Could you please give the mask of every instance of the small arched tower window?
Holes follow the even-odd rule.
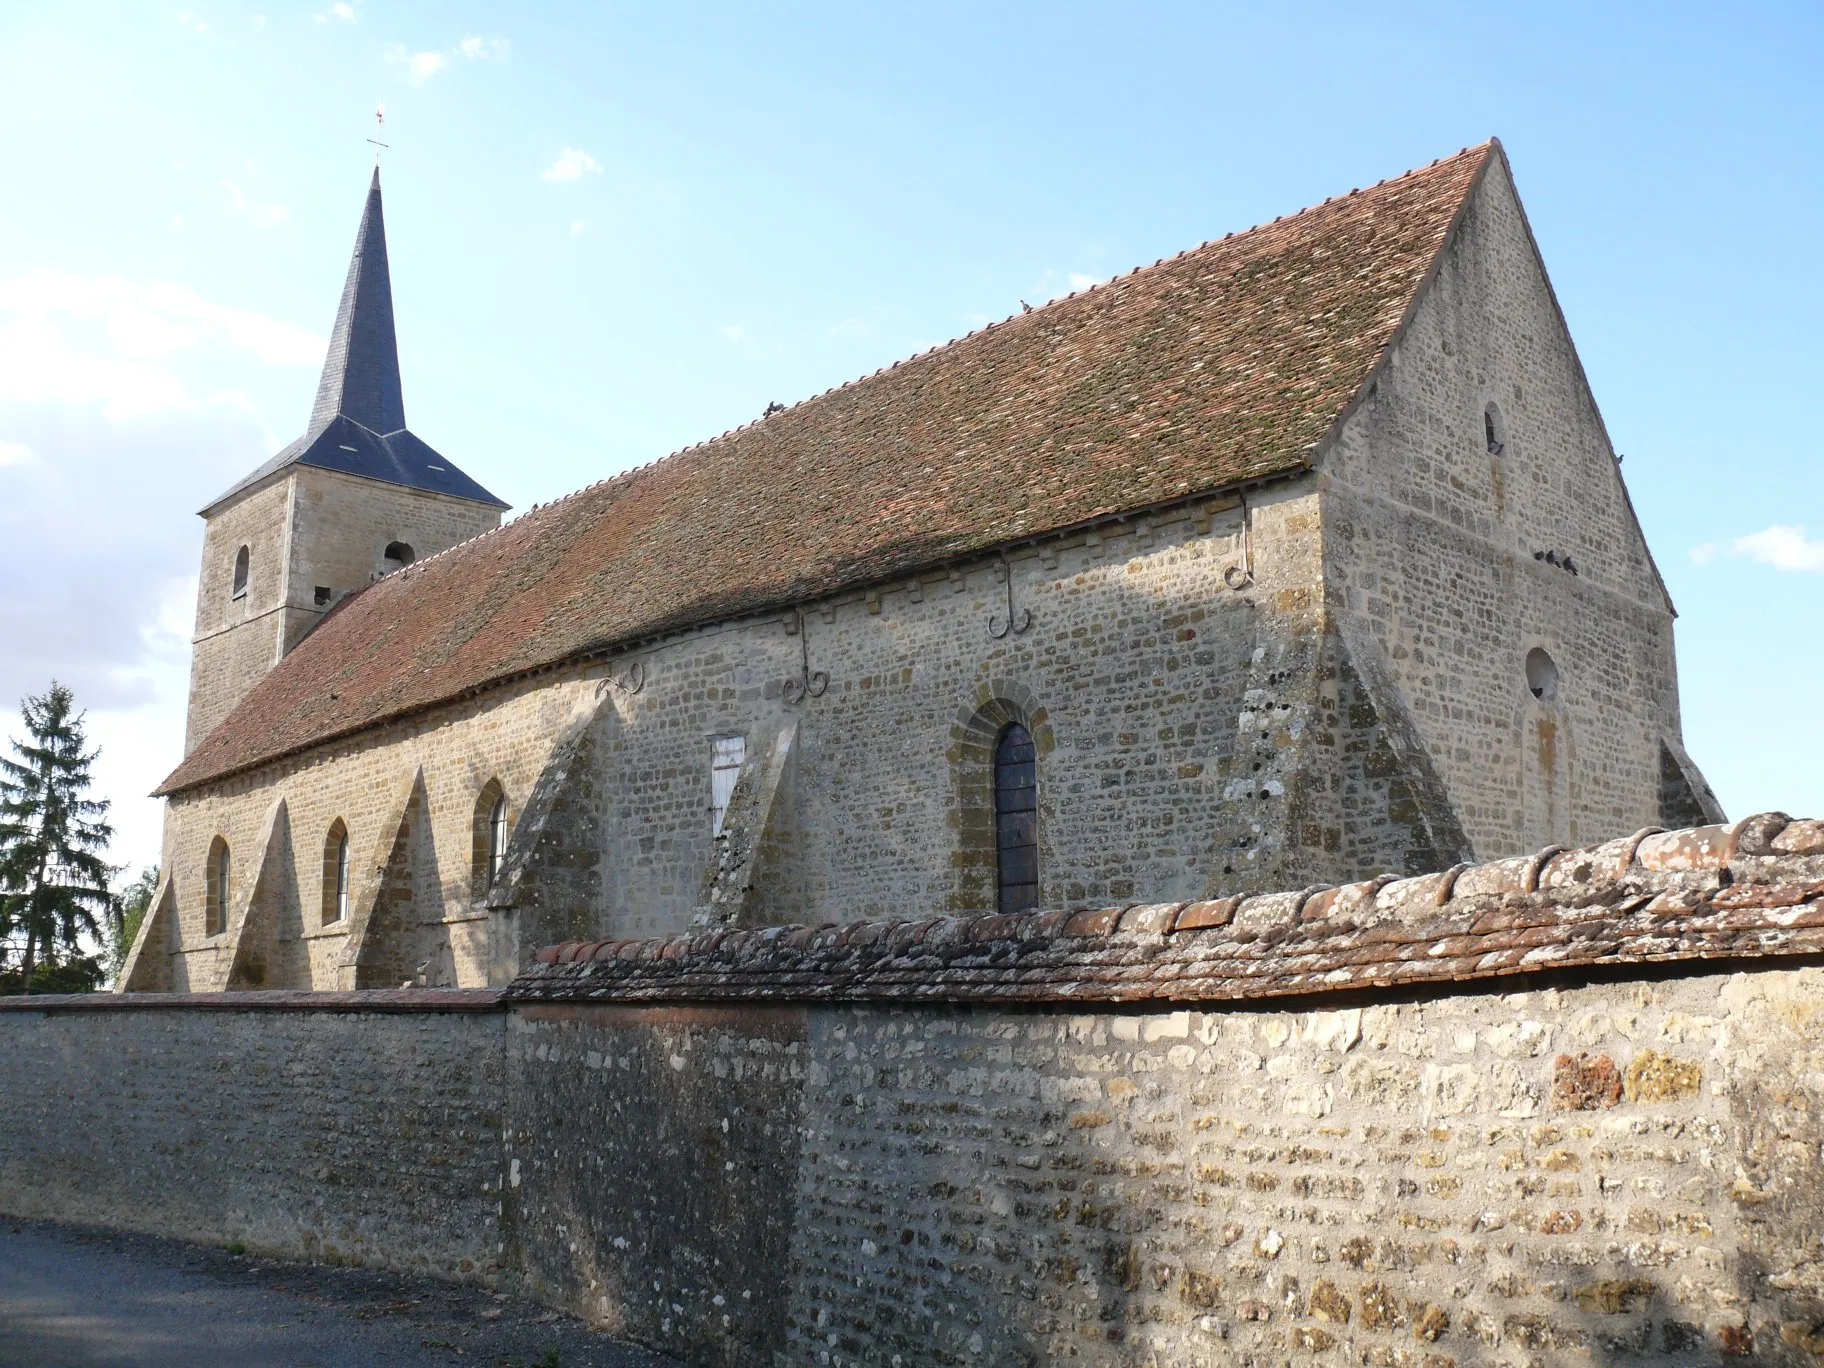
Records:
[[[1036,781],[1036,749],[1029,731],[1017,721],[1002,728],[994,752],[994,789],[998,910],[1003,913],[1023,911],[1038,906],[1038,861]]]
[[[478,796],[474,815],[473,870],[476,897],[485,894],[498,877],[507,846],[509,831],[509,809],[504,790],[497,779],[491,779],[483,788]]]
[[[1507,433],[1504,420],[1499,408],[1495,403],[1491,402],[1484,409],[1484,434],[1487,453],[1493,456],[1500,456],[1504,451],[1507,440]]]
[[[227,929],[228,912],[231,902],[231,864],[229,848],[224,838],[218,836],[211,844],[207,860],[205,884],[205,934],[212,937],[223,933]]]
[[[388,573],[404,568],[414,562],[415,556],[413,548],[408,544],[401,541],[394,541],[387,544],[383,553],[383,570]]]
[[[232,597],[236,599],[244,598],[247,594],[250,572],[250,546],[244,545],[239,548],[235,558],[232,579]]]
[[[322,920],[325,925],[340,922],[348,916],[350,895],[350,853],[348,832],[343,820],[337,819],[332,825],[325,842],[323,868]]]
[[[1556,702],[1559,688],[1559,671],[1551,655],[1540,646],[1530,649],[1525,659],[1525,673],[1528,690],[1535,699],[1545,703]]]

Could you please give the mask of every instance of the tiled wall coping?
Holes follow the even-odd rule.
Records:
[[[504,994],[498,989],[387,989],[338,992],[324,991],[247,991],[177,994],[149,993],[115,993],[19,995],[0,997],[0,1011],[51,1013],[164,1010],[271,1011],[301,1011],[378,1013],[484,1013],[504,1010]]]
[[[1769,812],[1730,824],[1670,832],[1643,831],[1587,850],[1559,850],[1410,878],[1202,902],[699,933],[651,940],[571,942],[539,951],[538,964],[508,987],[510,1001],[869,1001],[1027,1003],[1213,1002],[1421,984],[1457,984],[1552,970],[1824,954],[1824,823]]]

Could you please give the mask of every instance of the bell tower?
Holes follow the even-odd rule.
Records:
[[[377,166],[370,184],[317,395],[305,434],[200,511],[205,523],[185,746],[186,754],[230,715],[247,693],[344,598],[389,572],[498,526],[506,505],[405,427],[379,174]]]

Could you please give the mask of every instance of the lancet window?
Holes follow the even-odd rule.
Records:
[[[994,762],[994,786],[998,907],[1004,913],[1023,911],[1038,905],[1038,821],[1036,779],[1036,748],[1028,730],[1016,721],[1003,728],[996,743]]]

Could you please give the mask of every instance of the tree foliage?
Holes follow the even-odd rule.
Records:
[[[117,982],[124,969],[126,959],[149,912],[160,874],[159,865],[145,867],[121,893],[114,906],[108,951],[108,975]]]
[[[111,920],[115,900],[108,884],[114,872],[101,855],[113,833],[106,820],[108,802],[88,796],[95,752],[86,748],[82,714],[76,713],[71,691],[54,680],[46,695],[25,698],[21,710],[27,738],[11,740],[12,757],[0,756],[0,937],[24,941],[16,978],[23,991],[32,991],[40,955],[51,969],[94,958],[81,953],[82,936],[101,942],[103,915]],[[99,962],[89,977],[99,981]]]

